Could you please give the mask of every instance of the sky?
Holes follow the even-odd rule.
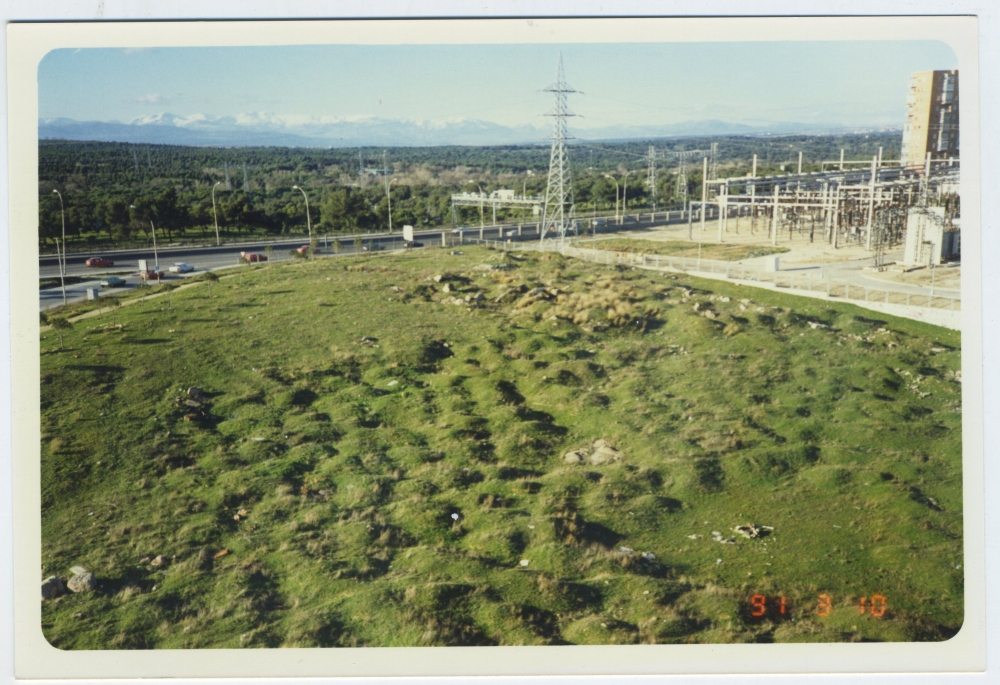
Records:
[[[271,113],[290,121],[374,117],[415,121],[482,120],[508,126],[548,126],[552,96],[542,90],[555,80],[557,57],[562,51],[567,83],[583,92],[569,97],[575,128],[597,128],[612,125],[659,125],[712,119],[749,124],[787,122],[841,125],[903,125],[909,75],[916,71],[958,68],[956,56],[946,44],[932,41],[810,42],[439,45],[349,45],[106,49],[60,49],[45,55],[38,69],[40,119],[64,117],[81,121],[127,121],[158,114],[230,116],[251,112]]]

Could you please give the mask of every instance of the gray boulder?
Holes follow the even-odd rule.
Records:
[[[66,587],[62,579],[56,576],[51,576],[42,582],[41,587],[41,594],[43,600],[53,599],[65,593]]]
[[[77,593],[92,591],[97,588],[97,583],[92,573],[88,572],[84,572],[75,575],[68,580],[67,586],[70,591]]]
[[[586,452],[583,450],[574,450],[565,454],[563,458],[565,464],[579,464],[584,463],[586,456]]]
[[[590,454],[588,462],[592,465],[599,465],[621,460],[623,455],[621,451],[607,443],[604,439],[599,439],[593,443],[594,451]]]

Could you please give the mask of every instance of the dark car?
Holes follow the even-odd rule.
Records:
[[[267,255],[262,254],[258,253],[254,253],[240,252],[241,256],[243,260],[249,263],[264,262],[268,260]]]
[[[124,287],[127,283],[125,279],[112,275],[100,281],[100,287],[107,287],[111,288],[116,287]]]
[[[365,251],[380,251],[385,249],[381,243],[373,242],[369,242],[364,245],[362,249]]]
[[[114,265],[114,261],[110,259],[105,257],[96,256],[90,258],[86,260],[86,266],[91,267],[105,267]]]
[[[422,242],[417,241],[404,241],[404,248],[417,248],[425,246]]]

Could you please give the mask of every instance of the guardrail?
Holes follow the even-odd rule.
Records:
[[[620,264],[643,268],[666,269],[698,275],[703,274],[718,275],[730,280],[771,284],[776,288],[821,293],[831,298],[864,302],[877,302],[951,310],[961,310],[961,299],[956,297],[917,293],[888,286],[883,288],[855,284],[845,281],[810,274],[766,270],[763,266],[688,257],[599,250],[568,245],[561,246],[554,240],[541,242],[518,242],[482,241],[496,249],[553,252],[601,264]]]

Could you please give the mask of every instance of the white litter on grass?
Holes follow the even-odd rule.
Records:
[[[688,539],[694,540],[699,538],[703,536],[701,536],[697,534],[687,535]]]
[[[528,524],[530,525],[526,526],[530,529],[534,529],[536,527],[533,525]]]
[[[457,513],[452,513],[451,516],[452,519],[457,521],[459,518],[459,514]]]
[[[262,437],[251,437],[250,440],[253,441],[262,441],[265,439]]]
[[[720,558],[716,560],[716,564],[718,565],[722,563],[722,559]]]
[[[520,561],[520,566],[523,567],[528,567],[531,560],[523,559],[521,560]]]
[[[398,381],[396,380],[392,380],[386,385],[389,387],[391,387],[398,384]]]

